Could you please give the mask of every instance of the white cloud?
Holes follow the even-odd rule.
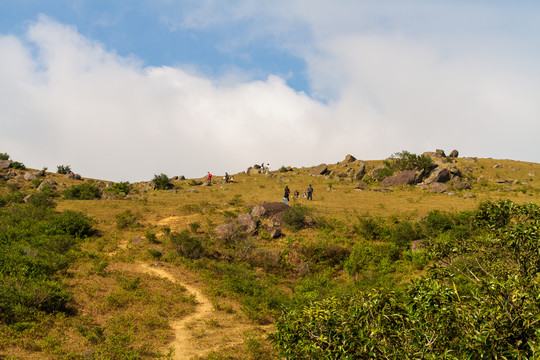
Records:
[[[254,16],[263,19],[257,33],[249,35],[249,42],[270,34],[276,21],[282,25],[276,39],[287,39],[287,32],[300,28],[312,30],[306,37],[294,36],[284,47],[305,59],[314,97],[293,91],[280,77],[271,75],[264,81],[254,81],[237,69],[219,79],[208,79],[191,67],[145,67],[135,59],[126,59],[105,50],[102,45],[79,35],[75,29],[42,17],[30,27],[24,39],[11,36],[0,37],[0,152],[7,152],[30,167],[55,169],[56,165],[67,164],[84,176],[115,180],[146,180],[159,173],[197,177],[211,171],[219,174],[239,172],[254,163],[269,162],[274,169],[282,165],[305,166],[341,160],[348,152],[365,159],[382,158],[400,150],[420,152],[442,148],[448,151],[456,147],[465,156],[501,157],[532,161],[540,161],[537,139],[540,130],[540,73],[534,53],[515,43],[514,35],[503,39],[485,38],[485,29],[468,37],[455,37],[447,31],[449,19],[435,33],[425,32],[421,23],[407,28],[411,33],[400,31],[398,27],[415,21],[418,13],[411,12],[399,17],[404,8],[374,8],[364,5],[328,9],[316,2],[311,6],[298,2],[264,9],[259,14],[251,7],[241,7],[232,18],[239,19]],[[213,19],[221,24],[228,20],[207,14],[206,23],[197,22],[201,14],[190,13],[184,23],[192,26],[212,26]],[[379,28],[378,21],[384,11],[397,29]],[[423,17],[440,9],[421,11]],[[360,11],[359,20],[355,25],[355,11]],[[438,21],[430,19],[428,28]],[[327,99],[326,104],[315,99]]]

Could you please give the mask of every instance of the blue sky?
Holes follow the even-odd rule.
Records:
[[[458,149],[462,155],[540,162],[540,101],[540,3],[533,1],[395,1],[309,0],[264,2],[258,1],[180,1],[0,0],[0,149],[30,167],[55,169],[57,165],[68,164],[83,176],[121,181],[149,180],[157,173],[198,177],[209,171],[219,174],[240,172],[253,163],[269,162],[274,169],[282,165],[309,166],[340,161],[348,152],[361,159],[381,159],[401,150],[416,152]]]

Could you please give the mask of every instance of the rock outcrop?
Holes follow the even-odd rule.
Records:
[[[410,185],[415,183],[416,176],[416,172],[412,170],[406,170],[394,175],[390,176],[386,178],[381,182],[381,186],[386,187],[391,186],[395,186]]]
[[[310,172],[310,175],[324,175],[328,172],[328,168],[326,164],[320,164],[320,165],[313,167]]]

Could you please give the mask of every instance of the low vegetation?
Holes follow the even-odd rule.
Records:
[[[528,359],[538,357],[540,331],[538,230],[540,218],[538,164],[486,159],[428,159],[404,151],[385,161],[365,162],[366,175],[383,165],[388,173],[411,169],[419,173],[445,161],[452,161],[474,186],[468,191],[448,182],[453,195],[433,193],[416,185],[382,189],[376,179],[356,180],[359,163],[329,165],[327,176],[309,176],[310,169],[289,168],[264,174],[234,174],[235,182],[220,186],[199,186],[204,179],[174,180],[160,173],[150,183],[111,183],[89,179],[73,179],[43,170],[34,181],[21,178],[28,170],[0,169],[0,217],[0,357],[15,359],[174,359],[175,322],[192,316],[201,306],[179,282],[186,282],[209,298],[214,309],[205,320],[188,322],[182,328],[189,342],[208,349],[198,354],[200,360],[221,359],[465,359],[487,358]],[[302,195],[309,183],[314,187],[313,201],[291,197],[289,209],[277,216],[255,218],[257,228],[244,231],[239,224],[239,215],[249,213],[257,203],[280,201],[285,184]],[[216,230],[219,225],[231,226],[232,231],[221,238]],[[278,227],[282,234],[275,239],[271,233]],[[178,283],[159,277],[165,272]]]

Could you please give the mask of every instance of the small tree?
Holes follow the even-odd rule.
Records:
[[[0,153],[0,160],[9,160],[10,158],[10,156],[6,153]]]
[[[162,173],[163,174],[158,175],[154,175],[154,177],[152,181],[154,184],[154,188],[158,190],[165,190],[170,189],[174,186],[170,183],[170,180],[168,176]]]
[[[68,174],[71,170],[71,169],[69,165],[61,165],[57,166],[57,173],[60,174]]]

